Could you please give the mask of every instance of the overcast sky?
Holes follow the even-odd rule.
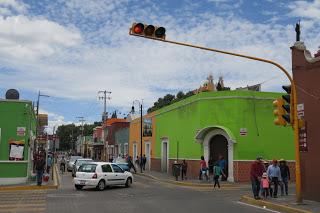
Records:
[[[320,43],[320,0],[309,1],[277,0],[146,0],[17,0],[0,0],[0,97],[3,98],[7,89],[14,88],[19,90],[21,98],[36,101],[38,90],[51,98],[41,98],[40,111],[48,113],[51,126],[78,121],[77,116],[84,116],[88,122],[100,120],[104,104],[98,98],[98,90],[107,90],[112,92],[111,99],[106,102],[109,113],[116,109],[123,114],[128,113],[134,99],[143,99],[145,110],[149,107],[160,97],[168,93],[175,94],[180,90],[185,92],[199,87],[209,74],[213,74],[216,81],[220,75],[224,77],[225,85],[234,88],[263,82],[262,87],[263,91],[280,91],[281,85],[289,82],[279,70],[269,65],[184,47],[129,36],[128,32],[132,22],[143,22],[165,27],[167,31],[167,39],[196,44],[271,59],[281,64],[291,72],[291,55],[290,48],[295,42],[295,23],[301,18],[301,38],[312,53],[316,52]]]

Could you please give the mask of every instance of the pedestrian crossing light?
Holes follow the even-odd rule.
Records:
[[[165,36],[166,30],[164,27],[160,27],[152,25],[149,25],[141,23],[133,23],[132,27],[130,29],[129,35],[136,35],[151,38],[161,39],[165,40]]]

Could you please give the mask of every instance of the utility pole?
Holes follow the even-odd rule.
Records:
[[[107,94],[111,95],[109,94],[113,93],[110,91],[102,90],[97,92],[99,93],[97,94],[103,94],[103,96],[99,96],[99,100],[103,100],[104,102],[104,108],[102,118],[102,127],[105,123],[106,125],[107,117],[106,106],[106,102],[107,98],[109,100],[112,98],[109,96],[107,97]],[[104,131],[103,129],[103,137],[104,151],[105,161],[107,161],[108,157],[107,159],[108,151],[107,153],[108,145],[107,146],[106,141],[107,131]],[[107,126],[106,127],[107,129]]]
[[[85,121],[83,116],[80,116],[75,118],[78,118],[81,123],[81,133],[80,146],[80,154],[81,152],[81,147],[82,143],[81,142],[83,142],[84,130],[84,121]]]
[[[39,116],[38,118],[39,112],[40,98],[41,96],[44,97],[50,97],[50,96],[42,94],[41,94],[40,89],[38,93],[37,104],[36,119],[37,119],[36,122],[36,132],[35,130],[36,139],[34,143],[34,147],[33,148],[35,152],[37,148],[36,145],[36,141],[38,141],[38,136],[39,120]]]

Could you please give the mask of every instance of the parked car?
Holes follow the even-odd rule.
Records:
[[[126,160],[127,159],[121,158],[116,158],[113,163],[115,163],[120,166],[123,170],[131,172],[129,170],[129,168],[128,164]]]
[[[79,168],[74,179],[75,188],[80,191],[84,186],[95,187],[99,190],[104,190],[106,186],[115,185],[124,185],[128,188],[133,182],[133,175],[129,172],[125,171],[115,163],[99,162],[95,162],[91,163],[81,165]]]
[[[94,162],[92,159],[88,158],[80,158],[78,159],[77,159],[73,165],[72,172],[72,177],[75,177],[76,173],[80,166],[86,163],[89,163]]]
[[[76,160],[82,158],[81,156],[70,156],[70,158],[68,162],[67,163],[67,171],[71,172],[73,168],[73,164],[74,164]]]

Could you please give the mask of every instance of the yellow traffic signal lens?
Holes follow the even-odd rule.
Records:
[[[144,31],[144,34],[147,36],[152,36],[155,30],[155,27],[152,25],[148,25]]]

